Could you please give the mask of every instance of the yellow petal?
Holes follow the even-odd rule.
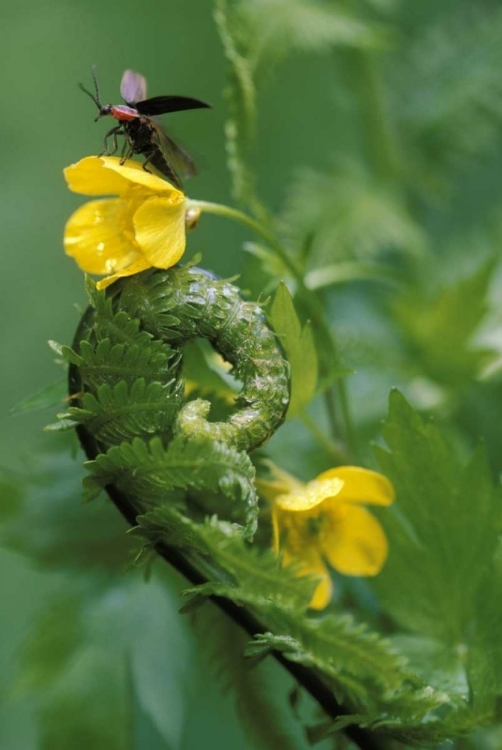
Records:
[[[328,479],[338,478],[344,482],[343,488],[336,499],[350,502],[388,506],[395,500],[395,491],[393,485],[386,477],[379,473],[359,467],[351,466],[342,466],[326,471],[317,477],[317,481]]]
[[[141,258],[120,271],[97,282],[96,287],[99,290],[105,289],[117,280],[117,279],[139,273],[151,267],[151,265],[145,258]]]
[[[388,549],[388,543],[384,532],[379,522],[369,511],[364,508],[349,504],[344,504],[338,508],[338,512],[331,526],[330,531],[323,534],[322,551],[332,567],[341,573],[348,575],[367,576],[373,576],[380,572],[387,557]]]
[[[274,504],[272,511],[272,521],[273,539],[273,543],[274,553],[278,554],[280,546],[280,533],[279,518],[280,512]]]
[[[85,195],[121,195],[133,185],[140,185],[151,192],[172,194],[183,197],[182,193],[165,180],[143,169],[140,163],[130,160],[121,165],[119,157],[91,156],[83,159],[65,169],[64,174],[70,189],[77,193]]]
[[[255,485],[260,497],[272,503],[278,495],[284,494],[287,490],[282,483],[274,480],[262,479],[255,479]]]
[[[71,165],[64,170],[64,173],[69,189],[75,192],[84,195],[121,195],[129,186],[129,181],[117,171],[104,167],[112,157],[103,157],[91,156],[83,159],[75,164]],[[116,159],[117,163],[121,160]]]
[[[80,268],[89,273],[103,274],[114,272],[141,258],[139,248],[135,246],[132,240],[124,235],[124,212],[126,208],[126,204],[118,198],[107,199],[90,201],[82,206],[71,216],[66,225],[64,236],[64,245],[66,253],[75,259]]]
[[[309,606],[314,609],[320,610],[325,608],[331,600],[333,589],[331,578],[329,572],[318,551],[314,547],[309,547],[304,550],[304,555],[300,556],[290,553],[286,547],[282,556],[282,562],[285,567],[293,563],[301,566],[299,575],[308,575],[315,579],[319,579],[319,582],[315,590]]]
[[[302,490],[305,485],[293,476],[281,469],[268,459],[263,462],[268,468],[273,479],[256,479],[256,486],[261,497],[273,503],[279,495],[298,494]]]
[[[121,166],[119,157],[105,157],[101,157],[105,169],[118,175],[129,183],[138,184],[154,193],[165,193],[172,194],[176,200],[183,200],[185,195],[166,180],[144,169],[140,163],[132,160],[128,160]]]
[[[168,196],[162,197],[153,197],[143,202],[136,211],[133,218],[136,240],[144,255],[151,265],[158,268],[168,268],[176,264],[183,255],[185,248],[185,197],[180,191],[175,191]]]
[[[326,568],[312,598],[309,606],[314,609],[321,610],[327,606],[332,598],[333,588],[330,576]],[[319,577],[319,572],[317,572],[315,577]]]
[[[338,477],[321,480],[315,480],[307,484],[302,486],[300,490],[296,492],[278,496],[275,502],[282,510],[293,512],[298,512],[310,510],[326,500],[338,496],[344,486],[344,482]]]

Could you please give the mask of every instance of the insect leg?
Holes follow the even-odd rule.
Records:
[[[118,145],[117,136],[123,134],[122,126],[117,126],[113,128],[105,135],[103,143],[103,149],[100,155],[110,155],[115,153],[118,149]],[[111,136],[113,139],[113,150],[109,152],[108,145],[108,140]]]
[[[147,152],[145,161],[144,161],[142,165],[143,169],[144,170],[150,173],[151,173],[151,170],[147,169],[147,166],[150,162],[155,154],[156,149],[152,149],[151,151]]]
[[[133,148],[131,146],[128,142],[125,142],[124,145],[120,161],[120,165],[122,166],[127,160],[133,156],[134,152]]]

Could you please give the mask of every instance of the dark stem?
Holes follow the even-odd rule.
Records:
[[[338,703],[329,687],[318,674],[311,669],[287,659],[281,652],[274,650],[270,653],[311,696],[330,718],[335,719],[350,712]],[[210,598],[215,605],[243,629],[251,638],[266,631],[266,627],[245,608],[221,596],[211,595]],[[209,582],[207,578],[190,562],[180,550],[160,542],[156,547],[158,554],[187,579],[193,586]],[[137,511],[126,496],[112,484],[105,488],[110,498],[122,515],[131,526],[136,526]],[[349,726],[343,731],[360,750],[384,750],[377,739],[371,733],[356,726]],[[88,458],[93,461],[99,452],[92,436],[80,425],[76,430],[81,444]],[[71,383],[73,366],[70,366],[70,381]]]

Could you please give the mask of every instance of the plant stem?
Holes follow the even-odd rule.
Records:
[[[319,427],[316,421],[304,410],[299,416],[302,421],[312,434],[317,441],[326,451],[332,458],[336,464],[347,464],[348,458],[343,446],[337,441],[329,438]]]
[[[374,52],[364,50],[355,52],[356,63],[355,68],[359,73],[358,88],[360,96],[361,120],[366,126],[364,130],[367,140],[369,160],[378,176],[387,181],[392,181],[399,177],[400,168],[396,142],[388,114],[377,60]]]
[[[338,703],[332,691],[320,675],[313,669],[287,659],[283,653],[272,649],[271,654],[313,698],[329,717],[333,719],[348,714],[348,710]],[[189,581],[193,585],[200,585],[208,582],[212,575],[211,564],[201,556],[194,555],[193,560],[178,549],[162,543],[156,544],[156,551],[162,557]],[[251,637],[264,633],[264,626],[247,608],[221,596],[211,595],[210,600],[231,618]],[[131,500],[113,485],[107,485],[105,490],[119,511],[131,526],[137,526],[138,511]],[[379,742],[373,734],[355,725],[345,727],[344,732],[360,750],[383,750]],[[95,440],[81,424],[75,429],[80,442],[89,460],[94,460],[99,453]],[[75,366],[71,364],[69,372],[70,391],[75,392],[74,386],[78,379]]]
[[[331,331],[326,321],[323,308],[316,294],[305,285],[302,269],[270,230],[255,219],[237,209],[221,204],[190,199],[190,206],[198,208],[204,212],[223,216],[239,222],[255,231],[278,256],[297,284],[298,293],[314,324],[322,334],[329,348],[328,355],[334,362],[338,360],[337,348]],[[351,422],[345,386],[342,379],[338,378],[336,384],[338,395],[342,410],[342,415],[345,425],[345,439],[349,448],[353,445],[353,430]],[[336,441],[340,437],[333,400],[331,398],[327,410],[333,436]],[[330,399],[326,395],[326,400]]]
[[[345,436],[348,452],[349,454],[354,456],[357,453],[356,448],[355,436],[352,419],[350,411],[348,394],[345,379],[340,379],[338,382],[338,394],[346,432]]]

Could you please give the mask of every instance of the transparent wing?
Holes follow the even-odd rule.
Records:
[[[154,136],[155,140],[167,161],[172,168],[184,178],[188,178],[197,175],[197,170],[194,161],[184,149],[173,141],[165,132],[161,125],[152,120],[150,121],[154,128]]]
[[[137,102],[145,99],[147,94],[147,84],[146,80],[143,76],[136,72],[128,69],[124,73],[121,81],[120,92],[125,102],[130,106],[134,106]]]

